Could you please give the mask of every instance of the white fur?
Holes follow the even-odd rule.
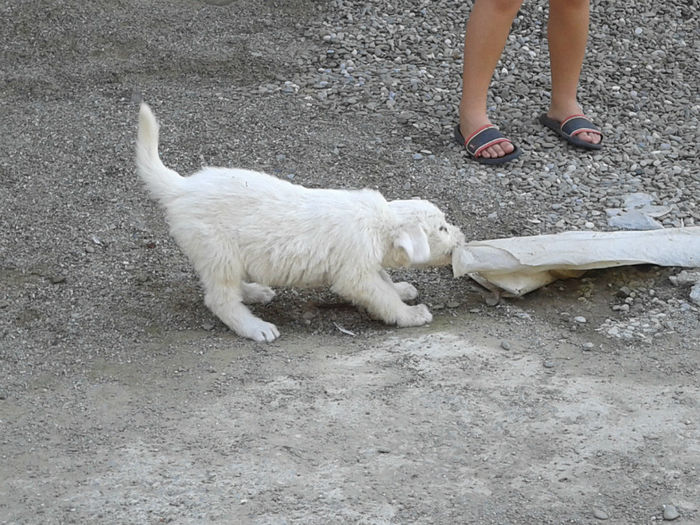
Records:
[[[443,213],[431,203],[423,200],[402,200],[387,202],[378,191],[368,190],[309,189],[262,173],[240,169],[206,168],[188,177],[183,177],[163,165],[158,154],[158,125],[149,107],[141,104],[137,144],[137,169],[152,195],[165,208],[172,235],[193,264],[203,284],[206,304],[221,320],[239,335],[259,341],[271,341],[280,336],[277,327],[253,315],[243,302],[269,302],[275,294],[268,286],[316,287],[325,286],[387,323],[402,326],[417,326],[431,321],[432,317],[426,305],[409,306],[402,301],[416,298],[417,290],[408,283],[393,283],[383,267],[450,264],[452,250],[465,239],[459,229],[446,223]]]

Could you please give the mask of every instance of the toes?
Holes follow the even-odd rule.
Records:
[[[492,156],[497,158],[500,157],[504,156],[505,153],[504,153],[503,149],[500,144],[496,144],[496,145],[490,147],[489,149],[493,152]]]
[[[418,291],[414,286],[407,282],[399,282],[393,284],[398,293],[400,298],[404,301],[411,300],[415,299],[418,295]]]
[[[577,135],[582,141],[589,142],[589,143],[596,144],[600,143],[601,139],[601,135],[597,133],[586,132],[582,132]]]
[[[423,325],[432,321],[432,315],[426,305],[422,304],[406,307],[397,320],[397,325],[400,327],[411,327]]]
[[[280,334],[277,328],[274,324],[265,322],[257,318],[254,322],[252,322],[238,334],[251,339],[257,342],[271,342],[278,338]]]
[[[509,154],[513,152],[515,148],[513,144],[509,142],[501,142],[503,143],[496,144],[487,148],[482,152],[480,156],[487,158],[497,158],[502,157]]]

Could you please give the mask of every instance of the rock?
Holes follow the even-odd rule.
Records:
[[[604,511],[599,509],[594,509],[593,511],[593,515],[595,519],[602,520],[607,520],[609,519],[609,515]]]
[[[594,344],[591,342],[587,342],[583,344],[583,350],[585,351],[589,351],[593,349],[594,348]]]
[[[626,286],[624,286],[619,289],[618,294],[617,292],[618,297],[623,297],[625,298],[630,296],[632,292],[630,288]]]
[[[682,270],[678,275],[674,276],[670,276],[669,279],[674,285],[678,286],[689,285],[697,283],[700,283],[700,272],[696,271],[692,271]]]
[[[553,361],[549,360],[548,360],[544,362],[543,365],[546,368],[553,368],[555,365]]]
[[[586,318],[582,316],[577,316],[573,318],[574,321],[578,323],[583,324],[587,322]]]
[[[612,227],[613,227],[625,230],[646,231],[647,230],[662,229],[663,225],[648,215],[639,210],[633,210],[610,218],[607,223]]]
[[[700,306],[700,283],[695,285],[691,288],[690,296],[689,296],[691,301],[697,305]]]
[[[663,519],[667,521],[671,521],[676,519],[680,517],[680,514],[674,505],[663,505]]]
[[[505,341],[503,341],[500,343],[500,347],[505,350],[507,351],[511,350],[511,346],[509,342]]]

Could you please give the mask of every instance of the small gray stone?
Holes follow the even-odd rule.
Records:
[[[583,344],[583,350],[585,351],[589,351],[593,349],[594,348],[594,344],[591,342],[587,342]]]
[[[671,521],[676,519],[680,517],[680,514],[674,505],[664,505],[663,514],[663,519],[667,521]]]
[[[549,360],[548,360],[544,362],[543,365],[546,368],[553,368],[555,365],[553,361]]]
[[[689,296],[691,301],[696,304],[700,306],[700,282],[699,284],[695,284],[691,289],[690,296]]]
[[[576,316],[575,318],[574,316],[574,321],[582,324],[587,322],[586,318],[582,316]]]
[[[631,289],[626,286],[622,286],[619,290],[617,294],[620,297],[628,297],[632,294]]]
[[[485,303],[489,306],[494,306],[498,305],[500,301],[500,297],[498,294],[494,293],[490,294],[485,297]]]
[[[594,518],[601,520],[607,520],[609,519],[609,515],[604,511],[599,509],[595,509],[594,508],[593,513]]]
[[[500,347],[505,350],[507,351],[511,350],[511,346],[509,342],[505,341],[503,341],[500,343]]]

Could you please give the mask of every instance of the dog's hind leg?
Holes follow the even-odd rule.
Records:
[[[231,329],[239,335],[260,342],[272,342],[280,335],[276,325],[264,321],[253,314],[242,302],[244,296],[240,287],[229,283],[221,282],[205,283],[205,305]]]
[[[419,295],[417,290],[414,286],[407,282],[393,282],[391,278],[387,272],[383,268],[380,272],[380,276],[386,281],[393,285],[402,301],[406,301],[415,299]]]
[[[389,278],[388,282],[379,272],[369,272],[361,275],[356,274],[350,279],[334,283],[331,288],[337,294],[365,308],[369,314],[389,324],[395,324],[401,327],[418,326],[431,322],[432,316],[427,307],[423,304],[412,306],[407,305],[402,301],[398,291]]]
[[[275,296],[275,292],[269,287],[254,283],[241,282],[242,300],[245,303],[260,303],[262,304],[270,302]]]

